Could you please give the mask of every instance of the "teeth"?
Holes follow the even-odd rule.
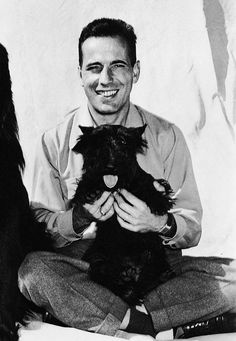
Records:
[[[97,92],[105,97],[109,97],[115,95],[117,92],[117,90],[112,90],[108,91],[99,91]]]

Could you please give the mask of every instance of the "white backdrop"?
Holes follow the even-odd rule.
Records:
[[[204,210],[203,229],[202,239],[198,247],[187,252],[193,255],[205,255],[236,256],[236,218],[236,163],[235,142],[233,136],[236,119],[235,99],[236,91],[235,62],[236,44],[235,40],[236,10],[235,0],[92,0],[0,0],[0,42],[8,49],[14,97],[20,130],[20,137],[27,164],[24,180],[29,192],[31,184],[31,170],[36,138],[40,133],[61,121],[67,112],[80,104],[84,99],[78,73],[77,41],[81,30],[92,19],[106,16],[120,18],[133,25],[138,37],[138,57],[141,62],[141,78],[133,90],[132,101],[155,113],[175,123],[182,129],[191,151],[197,181]]]

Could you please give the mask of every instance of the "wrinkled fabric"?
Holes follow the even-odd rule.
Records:
[[[76,154],[72,149],[81,133],[79,125],[93,126],[93,122],[86,105],[70,113],[64,122],[43,134],[36,155],[33,183],[33,190],[31,195],[32,205],[37,219],[47,223],[47,229],[55,241],[55,246],[61,247],[79,238],[74,231],[72,225],[72,211],[68,211],[70,200],[75,192],[77,181],[81,178],[83,161],[81,154]],[[148,148],[144,154],[138,154],[137,159],[142,168],[156,179],[163,178],[169,182],[176,198],[176,204],[170,212],[174,214],[177,225],[176,235],[172,238],[164,238],[163,244],[176,248],[187,248],[197,244],[201,234],[201,225],[202,209],[194,177],[190,155],[182,133],[176,126],[158,117],[151,114],[139,107],[131,104],[125,124],[128,127],[135,127],[147,124],[143,137],[148,141]]]
[[[52,315],[66,324],[80,329],[94,331],[101,334],[112,335],[119,333],[119,327],[128,308],[127,304],[107,289],[91,281],[88,275],[88,264],[80,259],[91,241],[83,240],[57,250],[57,253],[43,252],[35,252],[28,255],[22,264],[19,273],[19,288],[26,298],[49,311]],[[192,257],[184,256],[172,265],[172,270],[178,275],[150,292],[144,299],[144,304],[151,315],[156,332],[165,330],[194,321],[205,320],[236,308],[236,260],[211,257]]]
[[[234,195],[236,191],[236,146],[231,134],[235,129],[236,116],[235,65],[236,46],[235,42],[236,12],[235,0],[191,0],[148,0],[148,7],[145,0],[99,0],[99,6],[94,6],[94,0],[74,0],[70,1],[0,0],[0,40],[8,50],[9,54],[13,93],[19,125],[20,139],[26,160],[24,179],[26,187],[30,192],[32,185],[32,167],[35,150],[36,138],[43,132],[62,120],[65,114],[82,103],[84,95],[79,80],[77,42],[82,28],[92,19],[102,16],[120,18],[132,24],[137,34],[137,55],[141,65],[141,76],[132,93],[132,101],[176,124],[184,134],[192,156],[194,171],[204,211],[203,222],[203,233],[198,248],[187,249],[193,255],[214,255],[236,257],[235,241],[236,237],[235,221],[236,201]],[[207,4],[211,4],[207,11]]]

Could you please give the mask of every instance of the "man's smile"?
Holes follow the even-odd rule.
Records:
[[[107,98],[111,98],[115,97],[115,96],[118,92],[120,90],[96,90],[96,93],[100,96]]]
[[[84,41],[82,48],[83,58],[83,62],[81,66],[80,75],[84,90],[89,102],[89,106],[92,114],[97,115],[103,119],[103,115],[109,115],[108,121],[110,122],[116,117],[110,118],[113,114],[116,116],[124,116],[128,113],[130,102],[130,93],[133,85],[138,80],[139,72],[139,63],[135,63],[134,66],[131,65],[128,46],[124,40],[119,37],[90,37]]]

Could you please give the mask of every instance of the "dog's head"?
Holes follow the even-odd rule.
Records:
[[[109,189],[116,187],[121,180],[128,177],[132,177],[137,167],[136,157],[137,153],[143,153],[147,146],[147,142],[142,136],[142,135],[147,125],[135,128],[128,128],[118,125],[106,125],[108,124],[95,127],[97,128],[80,126],[80,128],[83,134],[78,139],[77,143],[73,149],[76,153],[80,153],[83,155],[84,161],[83,169],[84,173],[88,173],[102,177],[105,184]]]

